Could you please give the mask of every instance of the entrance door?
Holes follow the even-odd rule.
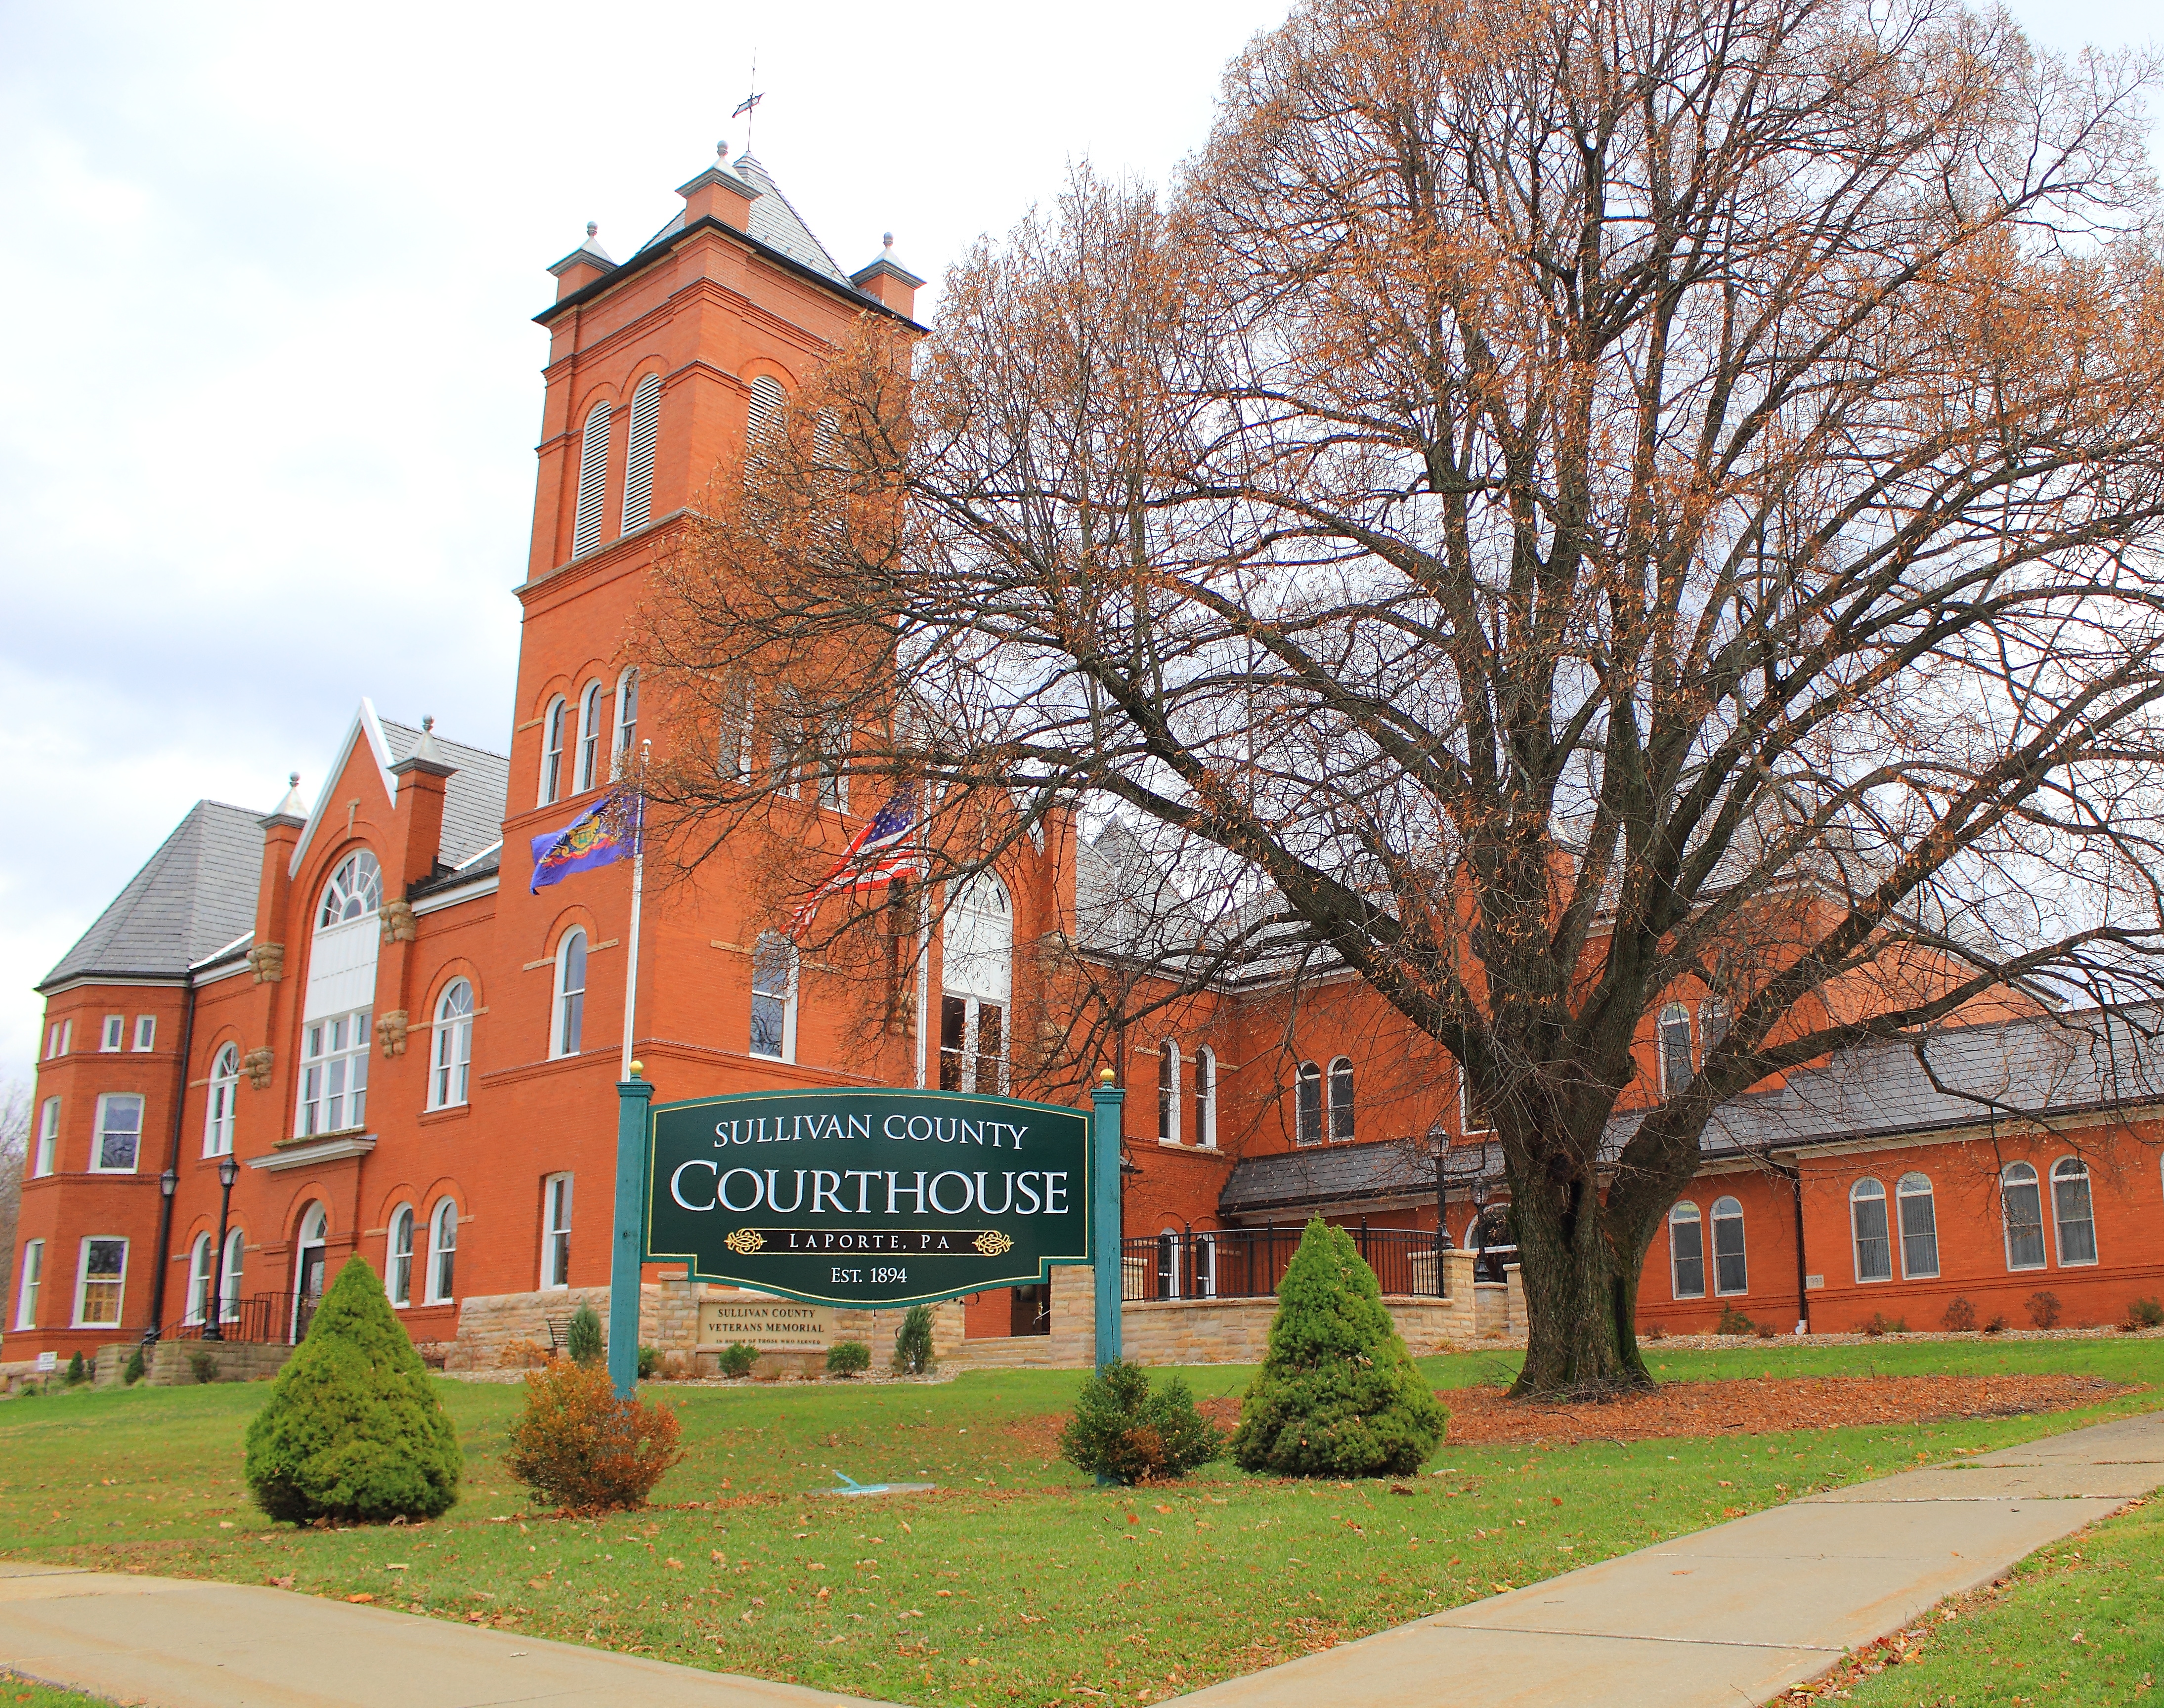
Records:
[[[296,1272],[297,1280],[293,1313],[292,1341],[297,1344],[305,1337],[325,1285],[327,1217],[321,1205],[312,1206],[302,1219]]]

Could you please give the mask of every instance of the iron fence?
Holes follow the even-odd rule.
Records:
[[[280,1345],[292,1343],[296,1337],[291,1328],[294,1301],[289,1293],[265,1293],[228,1301],[219,1326],[223,1339],[230,1342]],[[160,1338],[173,1340],[203,1339],[208,1323],[202,1320],[183,1320],[160,1329]],[[304,1310],[313,1310],[313,1298],[302,1301]],[[305,1319],[299,1333],[306,1334]]]
[[[1274,1296],[1304,1229],[1274,1226],[1169,1233],[1121,1242],[1121,1296],[1124,1301]],[[1447,1237],[1434,1230],[1367,1227],[1346,1228],[1386,1295],[1416,1297],[1446,1297],[1442,1251],[1450,1248]]]

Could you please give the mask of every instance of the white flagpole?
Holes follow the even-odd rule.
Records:
[[[916,1011],[916,1089],[927,1090],[927,1030],[935,1022],[928,1012],[930,998],[929,978],[931,917],[928,890],[928,825],[931,785],[925,783],[921,794],[916,832],[920,845],[925,851],[918,878],[918,931]]]
[[[638,778],[635,783],[633,882],[628,934],[626,989],[619,1082],[628,1082],[631,1077],[635,1020],[636,988],[639,954],[643,854],[643,780],[651,740],[641,742]]]

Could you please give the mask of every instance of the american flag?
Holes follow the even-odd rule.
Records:
[[[790,935],[797,936],[812,921],[824,901],[833,895],[878,888],[919,869],[917,854],[903,846],[915,827],[915,808],[909,787],[898,790],[849,844],[835,866],[796,907],[790,920]]]

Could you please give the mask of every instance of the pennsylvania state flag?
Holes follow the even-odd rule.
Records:
[[[544,833],[532,838],[533,861],[532,894],[571,875],[611,864],[636,852],[638,828],[638,798],[612,794],[605,796],[561,830]]]

